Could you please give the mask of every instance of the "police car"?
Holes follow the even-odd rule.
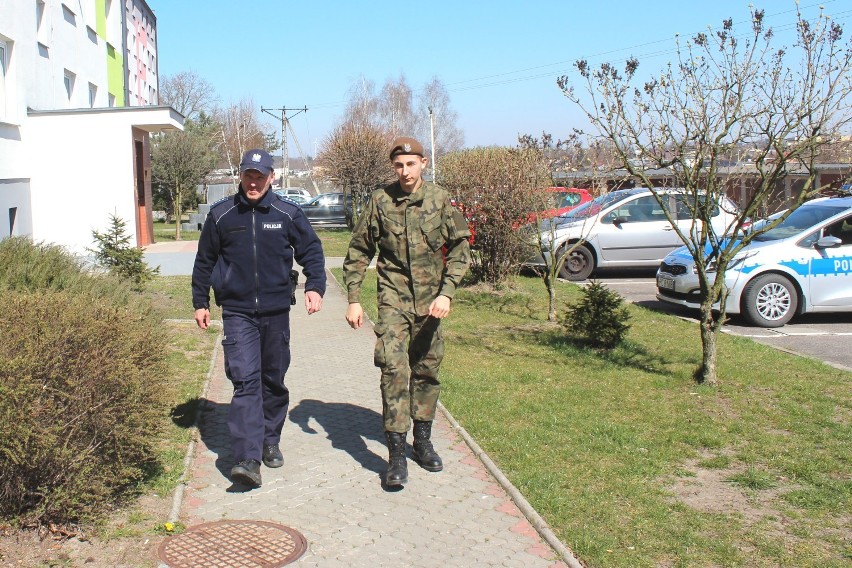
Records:
[[[794,211],[779,225],[756,237],[733,258],[725,274],[725,282],[729,292],[726,307],[727,314],[741,314],[751,324],[763,327],[778,327],[787,323],[796,314],[815,312],[852,312],[852,197],[822,198],[807,202]],[[691,255],[685,246],[667,255],[657,271],[657,298],[662,301],[692,308],[700,307],[699,278]]]

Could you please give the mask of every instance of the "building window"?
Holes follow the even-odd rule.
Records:
[[[66,90],[68,102],[70,103],[73,95],[76,76],[74,73],[66,69],[64,72],[64,85]]]
[[[10,207],[9,210],[9,237],[15,234],[14,230],[15,228],[15,224],[17,213],[17,207]]]
[[[89,82],[88,88],[89,86],[89,107],[94,108],[96,104],[97,90],[97,86]]]
[[[108,105],[110,108],[115,107],[115,95],[111,94],[108,94]]]
[[[9,44],[0,38],[0,118],[5,117],[6,115],[6,94],[9,59]]]
[[[36,16],[37,32],[41,31],[44,19],[45,7],[45,2],[41,0],[37,0],[36,5]]]
[[[70,24],[76,27],[77,23],[76,22],[76,15],[66,4],[62,4],[63,18]]]

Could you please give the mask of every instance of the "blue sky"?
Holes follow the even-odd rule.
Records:
[[[515,145],[518,134],[549,132],[559,139],[583,123],[578,111],[556,86],[556,77],[573,72],[572,63],[582,57],[596,65],[605,61],[620,62],[632,55],[640,60],[639,76],[657,71],[673,58],[674,35],[690,36],[730,17],[746,31],[750,0],[677,1],[565,0],[492,1],[436,0],[417,2],[256,0],[247,3],[230,0],[147,0],[157,17],[160,76],[191,70],[213,84],[223,105],[250,98],[261,108],[309,108],[291,121],[303,150],[310,155],[341,119],[349,89],[362,76],[374,82],[379,90],[386,80],[404,74],[410,86],[416,89],[436,75],[447,87],[467,146]],[[768,24],[783,32],[795,19],[794,0],[751,0],[757,8],[765,8]],[[852,0],[800,1],[801,8],[808,17],[816,16],[820,4],[852,33]],[[280,128],[270,116],[261,118]]]

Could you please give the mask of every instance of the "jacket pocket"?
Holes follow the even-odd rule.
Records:
[[[376,324],[374,327],[374,331],[377,337],[376,344],[374,350],[374,365],[381,368],[385,366],[386,360],[384,335],[386,331],[386,327],[381,324]]]
[[[437,252],[447,241],[447,235],[443,232],[444,226],[440,212],[433,215],[426,217],[421,224],[421,228],[425,241],[433,252]]]

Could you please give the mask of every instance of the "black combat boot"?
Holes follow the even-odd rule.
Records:
[[[414,429],[413,456],[420,466],[430,472],[437,472],[442,471],[443,467],[442,460],[434,449],[430,440],[432,421],[414,421]]]
[[[407,463],[406,456],[406,433],[401,433],[386,431],[387,444],[389,452],[389,463],[385,478],[385,482],[387,486],[400,486],[404,484],[408,481]]]

